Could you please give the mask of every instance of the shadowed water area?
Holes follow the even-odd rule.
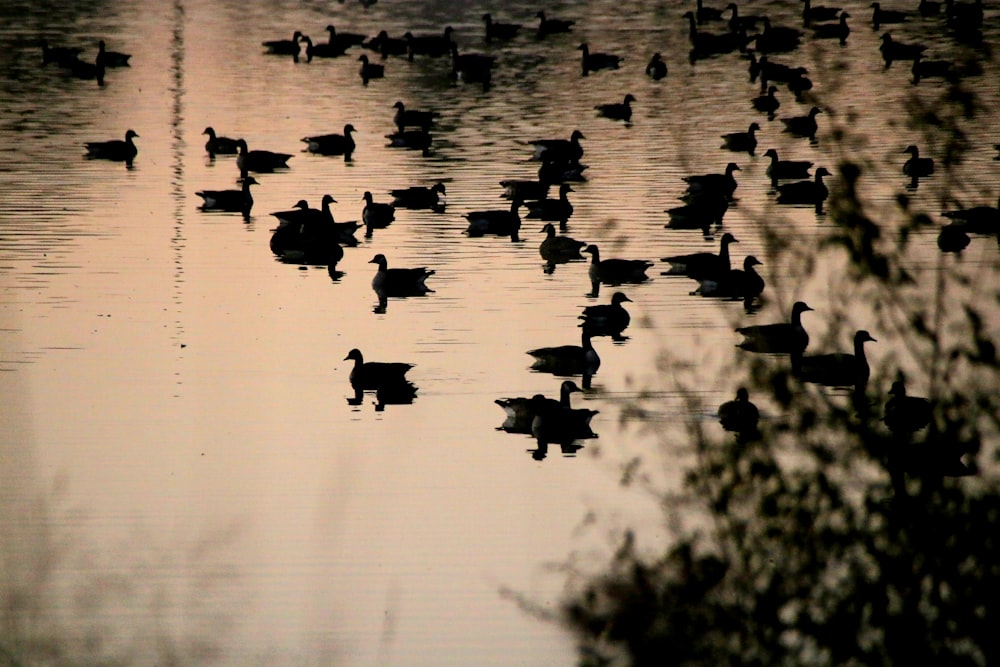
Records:
[[[781,105],[773,121],[750,105],[760,92],[744,54],[730,53],[691,62],[685,2],[566,2],[544,8],[549,16],[575,20],[572,33],[536,37],[538,5],[519,2],[492,7],[457,2],[291,3],[178,0],[153,3],[0,3],[0,358],[2,597],[14,639],[0,643],[12,656],[47,643],[71,665],[81,645],[89,658],[130,656],[142,665],[171,654],[178,664],[269,665],[554,665],[573,661],[572,640],[558,627],[530,617],[499,592],[512,588],[555,606],[564,582],[545,563],[589,555],[606,541],[590,520],[594,511],[653,517],[644,494],[620,487],[618,461],[649,452],[656,437],[619,419],[621,406],[638,397],[656,402],[641,420],[666,427],[687,419],[714,421],[714,412],[695,413],[654,362],[664,349],[698,375],[690,391],[709,407],[730,399],[743,380],[731,369],[736,327],[783,320],[796,299],[808,301],[811,345],[848,350],[850,339],[827,340],[823,303],[841,284],[836,269],[808,286],[781,282],[794,268],[767,255],[762,221],[818,237],[830,220],[811,206],[776,206],[764,151],[829,168],[834,189],[843,158],[863,164],[865,201],[892,212],[900,188],[937,223],[915,232],[915,269],[938,266],[941,211],[997,202],[999,118],[988,110],[967,127],[965,161],[912,184],[902,170],[910,143],[940,162],[944,141],[908,124],[908,110],[941,97],[948,83],[930,77],[914,85],[909,61],[884,66],[868,3],[843,3],[853,16],[847,45],[806,34],[799,49],[770,58],[807,67],[815,88],[800,102],[779,83]],[[509,208],[500,180],[537,178],[532,140],[567,138],[580,129],[586,180],[572,183],[566,235],[600,246],[601,257],[649,260],[648,281],[593,289],[586,258],[548,267],[539,252],[545,221],[523,216],[520,238],[466,235],[467,212]],[[631,323],[620,340],[592,338],[602,365],[572,405],[600,411],[589,424],[598,437],[541,452],[531,435],[505,433],[498,398],[558,395],[562,377],[532,370],[528,349],[581,343],[581,309],[610,302],[615,291],[627,293]],[[768,287],[754,307],[692,295],[696,282],[664,274],[663,256],[719,250],[720,229],[665,229],[691,175],[722,172],[735,161],[738,186],[722,226],[735,236],[733,266],[755,254]],[[337,264],[281,262],[268,247],[279,212],[332,195],[336,221],[362,221],[366,191],[378,202],[391,202],[390,190],[445,183],[444,210],[397,208],[392,222],[358,233]],[[354,45],[340,58],[268,55],[261,43],[303,32],[319,45],[331,23],[341,32],[436,35],[451,25],[459,48],[496,57],[490,85],[452,79],[449,58],[387,56]],[[965,82],[987,110],[997,107],[998,12],[987,6],[981,44],[960,45],[937,18],[915,16],[891,29],[897,40],[924,43],[935,57],[976,64]],[[202,211],[199,191],[238,189],[235,156],[206,154],[207,126],[250,147],[291,154],[287,169],[255,174],[250,214]],[[131,56],[129,67],[107,69],[102,87],[42,58],[41,37],[93,60],[98,39]],[[368,361],[406,362],[412,390],[354,393],[348,353],[356,347]],[[371,287],[378,253],[393,267],[428,267],[430,293],[382,298]],[[396,102],[437,113],[427,152],[390,146]],[[352,159],[308,153],[303,137],[342,132],[347,123],[356,127]],[[123,139],[128,128],[138,133],[133,164],[84,157],[86,142]],[[755,1],[739,8],[801,29],[801,4]],[[971,275],[996,261],[996,240],[976,235],[960,259]],[[619,68],[580,74],[582,44],[623,57]],[[755,155],[722,150],[722,136],[757,121]],[[784,133],[782,119],[806,114],[821,107],[815,140]],[[485,42],[484,11],[496,21],[524,24],[514,39]],[[594,107],[623,100],[634,95],[630,122],[601,117]],[[385,77],[362,83],[358,56],[385,66]],[[653,52],[661,52],[669,74],[656,81],[644,71]],[[890,352],[873,345],[873,365]]]

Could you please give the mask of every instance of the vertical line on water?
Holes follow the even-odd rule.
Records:
[[[184,72],[185,47],[184,42],[184,26],[185,14],[183,0],[174,0],[172,15],[171,64],[172,80],[170,90],[172,102],[171,115],[171,146],[172,162],[171,191],[174,202],[173,211],[174,222],[172,239],[174,267],[173,281],[174,287],[173,301],[175,309],[174,331],[173,336],[179,356],[184,345],[183,302],[184,264],[185,239],[184,230],[184,153],[185,147],[183,122]],[[176,384],[183,384],[180,368],[182,367],[179,362],[175,368]]]

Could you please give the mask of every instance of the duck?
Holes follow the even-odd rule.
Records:
[[[77,59],[69,62],[68,67],[70,74],[75,77],[82,80],[96,80],[98,86],[104,86],[105,67],[99,58],[94,62],[90,62]]]
[[[749,399],[749,394],[747,388],[741,387],[737,389],[735,400],[727,401],[720,405],[717,411],[717,415],[724,430],[737,433],[744,436],[756,433],[759,421],[759,410]]]
[[[749,61],[748,70],[751,82],[755,82],[759,76],[762,80],[762,86],[767,82],[788,82],[803,75],[808,74],[808,69],[801,66],[794,66],[769,60],[768,54],[764,54],[758,59],[753,50],[748,50]],[[766,92],[766,89],[762,88],[762,92]]]
[[[547,199],[552,182],[547,180],[506,179],[498,183],[505,189],[501,197],[508,199],[513,199],[518,198],[524,201],[535,201]]]
[[[563,263],[573,260],[582,260],[581,250],[588,244],[564,235],[557,235],[554,225],[550,223],[546,223],[541,230],[546,236],[539,246],[539,252],[542,258],[550,263]]]
[[[83,49],[78,47],[54,46],[49,46],[47,39],[39,39],[39,43],[42,49],[43,61],[43,65],[54,63],[61,67],[69,68],[73,62],[79,59],[79,56]]]
[[[420,295],[434,291],[426,286],[426,279],[435,274],[435,270],[430,270],[425,267],[411,268],[388,268],[388,261],[384,254],[378,253],[368,263],[377,264],[378,268],[371,284],[374,291],[387,296],[407,296]]]
[[[457,43],[451,42],[452,62],[452,78],[467,82],[481,82],[486,90],[492,78],[492,69],[496,61],[495,57],[477,53],[468,53],[460,54]]]
[[[402,101],[398,101],[392,106],[396,110],[393,121],[401,134],[406,128],[418,128],[426,132],[435,124],[436,118],[440,116],[439,112],[411,109],[407,109],[405,105]]]
[[[847,20],[851,15],[845,11],[840,14],[839,19],[836,23],[832,23],[820,24],[813,27],[813,37],[816,39],[837,39],[841,45],[846,45],[850,30]]]
[[[742,300],[748,309],[755,299],[763,292],[765,285],[763,278],[756,272],[755,267],[763,264],[756,257],[749,255],[743,259],[743,269],[733,269],[713,277],[699,280],[700,286],[691,294],[706,297]]]
[[[104,39],[98,41],[98,48],[97,63],[107,68],[114,68],[129,67],[129,60],[132,54],[127,54],[120,52],[106,50],[106,45]]]
[[[595,437],[590,427],[591,420],[599,411],[584,409],[573,409],[571,403],[571,394],[583,391],[573,380],[565,380],[560,384],[560,399],[550,399],[540,394],[536,394],[530,398],[521,397],[497,399],[493,402],[502,408],[506,415],[505,422],[497,429],[512,433],[532,434],[532,424],[539,411],[553,410],[566,411],[559,413],[561,419],[572,425],[571,432],[578,439]]]
[[[125,134],[124,140],[112,140],[96,142],[87,142],[85,145],[87,152],[85,157],[92,159],[102,159],[116,161],[123,161],[129,166],[138,153],[133,140],[140,137],[134,130],[128,129]]]
[[[370,63],[367,55],[363,54],[357,60],[362,63],[359,69],[359,75],[366,86],[370,80],[384,78],[384,65],[378,64]]]
[[[809,171],[813,167],[813,162],[807,161],[780,160],[776,149],[770,148],[763,155],[770,158],[770,162],[766,170],[766,175],[770,178],[773,188],[777,188],[778,180],[799,179],[811,178]]]
[[[518,242],[520,239],[518,235],[521,224],[521,220],[518,210],[523,204],[522,200],[516,199],[511,202],[510,210],[488,210],[472,211],[464,216],[469,222],[467,233],[470,237],[480,237],[487,234],[502,236],[510,236],[513,242]]]
[[[909,176],[914,179],[930,176],[934,173],[934,163],[932,158],[922,158],[919,154],[919,148],[915,145],[910,145],[902,152],[910,154],[910,158],[905,161],[902,170],[904,175]]]
[[[796,101],[801,102],[805,101],[803,94],[813,88],[813,81],[804,75],[805,68],[796,68],[798,71],[787,83],[788,90],[793,93]]]
[[[897,10],[886,10],[882,8],[879,2],[872,2],[870,6],[872,9],[872,22],[873,30],[878,31],[882,25],[889,24],[899,24],[904,22],[912,15],[908,12]]]
[[[730,2],[725,8],[731,11],[731,15],[728,21],[728,27],[731,33],[739,33],[757,29],[758,25],[763,23],[764,15],[740,15],[738,12],[738,7],[735,2]]]
[[[626,94],[622,103],[607,103],[594,106],[600,116],[614,120],[621,120],[627,123],[631,121],[632,112],[631,103],[637,100],[632,94]]]
[[[802,0],[803,4],[802,17],[804,27],[808,27],[813,22],[831,21],[837,18],[838,14],[842,11],[840,7],[820,6],[812,6],[810,0]]]
[[[548,35],[554,34],[571,32],[575,21],[571,20],[555,18],[548,18],[544,11],[540,10],[536,13],[536,18],[540,19],[537,31],[537,37],[542,38]]]
[[[815,117],[823,111],[820,108],[813,106],[807,115],[780,119],[785,126],[784,131],[796,137],[807,138],[814,140],[818,129],[818,125]]]
[[[695,15],[698,23],[700,24],[709,21],[719,21],[723,20],[724,9],[708,6],[704,4],[703,0],[696,0],[696,6]]]
[[[584,326],[581,330],[581,345],[566,345],[536,348],[526,353],[535,359],[531,366],[532,370],[549,373],[558,376],[583,376],[587,378],[597,373],[601,363],[600,358],[592,344],[590,330]]]
[[[204,200],[200,210],[209,211],[241,212],[248,217],[253,205],[253,198],[251,194],[250,187],[259,183],[252,176],[243,180],[241,189],[217,190],[205,190],[194,193]]]
[[[905,381],[900,378],[893,382],[888,393],[889,397],[884,406],[884,414],[882,420],[893,435],[900,436],[909,436],[929,425],[933,411],[933,407],[930,401],[926,398],[907,395]]]
[[[241,172],[241,177],[245,179],[248,172],[269,173],[281,168],[288,168],[287,161],[294,156],[289,154],[279,153],[266,150],[257,150],[249,151],[246,140],[241,138],[237,140],[238,151],[237,158],[237,165]]]
[[[592,258],[588,273],[590,280],[596,291],[596,286],[600,283],[615,285],[626,283],[637,283],[649,280],[646,271],[653,266],[653,263],[645,260],[614,258],[601,260],[598,245],[590,244],[585,247],[582,252],[590,254]]]
[[[582,56],[581,60],[583,76],[588,76],[588,73],[604,69],[618,69],[623,58],[619,56],[611,54],[597,52],[592,54],[589,49],[589,45],[585,42],[578,45],[578,50],[582,51]]]
[[[745,32],[740,31],[717,34],[698,31],[695,12],[687,11],[682,16],[688,20],[689,26],[688,34],[691,47],[689,58],[692,62],[699,57],[709,57],[732,52],[741,49],[745,44]]]
[[[575,129],[569,139],[547,139],[535,140],[530,142],[534,150],[531,160],[556,163],[578,163],[584,152],[579,140],[587,138],[579,129]]]
[[[560,223],[561,229],[565,229],[568,220],[572,215],[574,209],[568,199],[567,194],[574,191],[569,183],[561,183],[559,189],[559,197],[554,199],[544,199],[526,202],[525,205],[528,209],[527,218],[547,220]]]
[[[345,162],[351,161],[356,144],[351,134],[357,131],[352,123],[347,123],[343,129],[343,134],[334,133],[321,135],[308,136],[301,139],[302,142],[306,143],[308,152],[321,155],[330,156],[343,155]]]
[[[970,244],[971,240],[962,223],[952,223],[942,227],[937,238],[937,245],[942,252],[960,253]]]
[[[783,184],[777,186],[778,195],[777,204],[796,205],[810,205],[815,207],[819,212],[829,193],[827,186],[823,182],[822,178],[831,174],[825,167],[818,167],[814,172],[814,180],[806,180]]]
[[[451,45],[453,41],[452,34],[454,30],[452,26],[446,26],[442,35],[423,35],[415,36],[410,32],[405,33],[403,37],[407,44],[407,50],[408,60],[412,62],[416,54],[431,57],[439,57],[451,54]]]
[[[303,34],[299,31],[295,31],[291,40],[285,39],[270,40],[262,42],[262,46],[264,46],[268,54],[297,56],[300,52],[300,41]]]
[[[484,13],[481,18],[485,24],[485,41],[488,43],[495,39],[500,40],[509,40],[515,38],[522,25],[522,24],[494,22],[490,13]]]
[[[671,265],[668,271],[660,273],[662,275],[672,275],[685,276],[699,281],[719,277],[729,272],[731,268],[729,245],[739,242],[731,233],[727,232],[721,236],[719,253],[703,252],[665,257],[660,260]]]
[[[803,354],[809,342],[809,336],[801,321],[802,313],[814,310],[802,301],[797,301],[793,305],[789,322],[782,322],[770,324],[748,326],[736,328],[736,332],[742,335],[744,339],[736,346],[750,352],[770,354]]]
[[[777,87],[772,85],[767,88],[766,93],[757,97],[752,100],[752,105],[755,110],[769,114],[769,120],[773,120],[777,110],[780,106],[780,101],[776,97]]]
[[[362,45],[366,41],[367,36],[359,33],[345,32],[338,32],[336,28],[333,24],[329,24],[324,28],[328,35],[327,44],[337,50],[341,49],[345,50],[350,47]]]
[[[662,61],[662,56],[660,52],[655,52],[647,64],[645,71],[646,75],[657,81],[667,76],[668,70],[666,63]]]
[[[361,45],[378,53],[384,59],[391,55],[396,56],[408,55],[409,45],[405,38],[393,38],[389,36],[386,30],[382,30],[374,37]]]
[[[338,42],[336,43],[322,43],[314,44],[309,36],[303,35],[301,40],[306,46],[306,62],[311,63],[314,58],[331,58],[343,56],[350,45]]]
[[[864,342],[878,342],[865,330],[858,330],[854,336],[854,353],[837,353],[817,355],[792,355],[792,370],[802,381],[833,387],[852,387],[857,390],[863,390],[867,384],[870,374],[870,367],[865,355]]]
[[[322,208],[318,210],[310,208],[305,200],[299,200],[291,210],[276,212],[270,214],[278,219],[279,225],[271,239],[271,250],[278,255],[283,255],[289,248],[289,243],[296,243],[302,240],[300,234],[304,231],[308,231],[307,237],[317,237],[328,236],[341,244],[357,247],[358,241],[354,235],[360,225],[355,221],[338,223],[334,219],[330,205],[337,202],[331,195],[325,194],[322,199]]]
[[[731,162],[727,164],[725,172],[721,174],[715,173],[688,176],[682,178],[688,185],[688,193],[702,195],[717,195],[731,200],[738,185],[733,173],[742,169],[735,163]]]
[[[961,223],[967,232],[982,234],[997,234],[1000,230],[1000,200],[996,207],[980,206],[944,212],[941,214],[957,223]]]
[[[631,320],[629,312],[624,308],[623,303],[633,301],[623,292],[617,290],[612,296],[610,304],[599,304],[585,307],[579,319],[583,320],[583,326],[589,330],[592,336],[609,336],[616,340],[623,340],[622,333],[629,325]]]
[[[890,32],[886,32],[881,36],[882,43],[880,47],[880,51],[885,64],[885,69],[888,69],[895,60],[914,60],[924,52],[928,48],[924,45],[913,43],[906,43],[894,41]]]
[[[763,31],[754,37],[756,50],[761,53],[777,53],[794,51],[800,44],[803,33],[799,29],[782,26],[772,26],[769,17],[765,16],[763,20]]]
[[[566,409],[538,393],[531,399],[533,417],[530,431],[537,444],[537,449],[530,451],[534,460],[543,460],[547,455],[549,444],[557,444],[561,446],[563,454],[569,456],[574,455],[582,446],[574,444],[576,440],[597,437],[589,427],[589,420],[596,411]]]
[[[372,229],[379,228],[385,228],[394,221],[395,211],[395,205],[387,203],[374,202],[372,192],[366,191],[362,197],[366,203],[362,213],[362,220],[366,227],[367,231],[367,236],[370,236]]]
[[[753,157],[758,142],[755,133],[761,129],[759,124],[755,121],[750,123],[746,132],[733,132],[721,135],[724,141],[721,147],[734,152],[746,152]]]
[[[354,348],[347,355],[344,360],[354,360],[354,365],[349,376],[350,383],[355,390],[376,390],[385,386],[401,385],[407,383],[406,376],[407,372],[413,368],[414,364],[395,362],[365,362],[360,349]]]
[[[444,183],[439,181],[432,186],[415,186],[390,190],[389,194],[394,198],[392,203],[395,207],[419,210],[420,209],[430,209],[439,212],[444,211],[445,205],[442,199],[446,194],[446,188]]]
[[[213,159],[216,155],[236,155],[239,151],[237,140],[224,136],[218,136],[212,126],[210,126],[205,128],[202,134],[209,136],[204,148]]]
[[[931,78],[951,79],[955,74],[955,66],[951,61],[941,60],[923,60],[922,53],[915,53],[911,68],[912,82],[917,85],[922,79]]]

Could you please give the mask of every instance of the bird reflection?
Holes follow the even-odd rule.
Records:
[[[375,389],[375,397],[374,408],[376,412],[382,412],[387,405],[408,405],[413,403],[417,395],[418,387],[409,381],[403,381],[384,384]],[[347,398],[347,403],[352,406],[361,406],[364,402],[365,390],[359,387],[354,387],[354,396]]]
[[[544,460],[548,454],[548,443],[538,443],[536,448],[526,450],[533,459],[539,461]],[[564,457],[575,457],[577,452],[584,446],[574,443],[569,443],[565,444],[560,444],[560,450]]]

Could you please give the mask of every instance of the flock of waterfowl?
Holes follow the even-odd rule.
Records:
[[[747,101],[747,130],[722,133],[722,150],[756,157],[762,123],[781,117],[782,131],[815,144],[821,129],[816,117],[824,112],[806,97],[812,87],[807,68],[775,60],[790,57],[805,40],[818,39],[850,40],[849,12],[802,1],[802,26],[776,26],[768,16],[743,14],[735,3],[716,9],[698,0],[696,8],[684,13],[691,48],[682,56],[690,63],[734,53],[761,91]],[[646,282],[654,261],[603,256],[597,245],[564,235],[574,210],[568,196],[585,177],[583,133],[576,129],[567,136],[532,140],[530,158],[539,162],[538,180],[500,180],[509,207],[464,212],[469,236],[497,235],[518,243],[523,219],[544,221],[539,253],[548,266],[590,258],[588,275],[594,297],[600,286]],[[316,42],[299,30],[289,38],[262,42],[266,54],[306,59],[351,57],[355,51],[362,85],[393,77],[394,58],[448,58],[441,75],[491,88],[497,56],[461,50],[451,26],[436,34],[391,36],[341,32],[329,24],[327,42]],[[360,245],[354,233],[364,227],[366,237],[394,222],[398,208],[445,212],[445,186],[442,182],[391,190],[392,202],[379,202],[367,191],[361,221],[335,222],[330,207],[334,197],[325,195],[318,210],[301,201],[288,210],[271,213],[279,221],[270,238],[270,250],[283,262],[327,265],[332,274],[346,249]],[[790,355],[792,369],[802,381],[862,390],[870,375],[863,344],[876,340],[865,330],[856,332],[853,353],[806,354],[809,338],[800,318],[811,307],[799,301],[792,306],[790,322],[741,327],[741,348],[750,352]],[[502,429],[532,435],[539,444],[533,455],[542,459],[549,444],[559,444],[567,454],[577,449],[576,440],[595,436],[589,426],[594,410],[572,408],[570,395],[581,390],[573,380],[565,380],[558,400],[540,396],[496,400],[508,415]],[[580,376],[585,391],[602,363],[591,339],[606,336],[621,341],[631,319],[623,304],[631,301],[624,291],[615,291],[607,304],[589,306],[580,313],[580,344],[532,348],[532,369],[564,377]],[[661,258],[671,266],[661,274],[695,280],[691,294],[740,301],[750,311],[766,287],[751,254],[732,266],[729,247],[739,241],[729,231],[721,235],[718,253],[705,252]],[[244,139],[221,136],[209,125],[205,149],[212,158],[235,156],[240,188],[198,191],[203,210],[251,214],[256,175],[287,169],[293,154],[250,148]],[[571,37],[576,21],[536,12],[537,25],[500,22],[485,12],[482,40],[496,49],[513,39],[553,39],[580,51],[581,76],[611,76],[626,63],[621,56],[597,51]],[[730,161],[724,172],[688,175],[681,205],[668,210],[668,229],[718,230],[738,188],[739,163]],[[891,25],[905,32],[907,22],[934,21],[956,41],[974,43],[981,38],[982,4],[950,0],[942,5],[925,0],[912,10],[890,10],[871,3],[873,30]],[[770,161],[766,171],[777,204],[812,207],[820,215],[829,192],[823,180],[831,171],[808,160],[782,160],[773,146],[762,153]],[[405,378],[411,364],[366,361],[358,348],[346,356],[355,363],[348,379],[359,403],[367,390],[376,392],[379,404],[412,402],[417,389]],[[388,298],[427,294],[434,269],[395,267],[381,251],[370,260],[377,267],[371,283],[383,312]],[[965,74],[957,64],[925,57],[928,48],[884,33],[880,53],[885,69],[897,61],[911,61],[914,85],[927,78],[954,78]],[[430,151],[439,111],[411,108],[398,100],[388,146]],[[939,243],[944,250],[957,251],[969,243],[968,234],[996,234],[1000,225],[998,208],[982,206],[943,214],[954,222],[943,230]],[[105,68],[127,65],[129,56],[100,49],[93,63],[79,59],[80,49],[50,46],[43,41],[43,61],[65,67],[74,75],[103,82]],[[354,143],[355,125],[347,122],[340,133],[304,136],[305,151],[350,161],[357,150],[372,150]],[[724,428],[742,433],[755,432],[759,414],[743,388],[718,411]],[[87,157],[132,162],[138,153],[131,128],[123,139],[87,144]],[[917,430],[921,425],[905,417],[900,402],[925,400],[907,396],[900,380],[884,416],[893,431]],[[934,174],[934,163],[911,144],[900,172],[914,182]],[[623,91],[622,100],[598,105],[592,114],[631,124],[634,95]],[[645,66],[645,74],[654,81],[670,79],[665,53],[656,51]],[[806,114],[787,113],[793,104],[805,104]]]

